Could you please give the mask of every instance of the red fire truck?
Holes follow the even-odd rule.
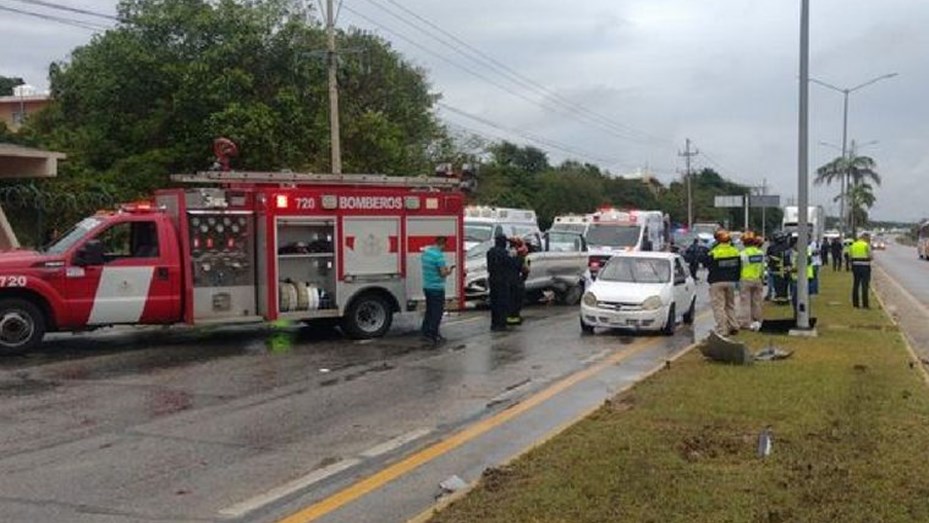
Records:
[[[0,353],[22,352],[37,346],[46,332],[87,330],[116,324],[199,324],[284,320],[340,322],[346,334],[355,338],[377,337],[389,330],[395,312],[414,309],[423,300],[420,255],[439,235],[448,237],[446,263],[461,266],[464,200],[455,178],[231,172],[174,176],[175,181],[195,184],[195,188],[158,190],[153,201],[119,206],[118,210],[89,216],[42,252],[16,251],[0,253]],[[459,269],[449,278],[446,292],[451,308],[461,308],[463,297],[463,274]]]

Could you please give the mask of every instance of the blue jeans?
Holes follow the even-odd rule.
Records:
[[[445,293],[444,289],[440,290],[436,289],[424,289],[426,308],[422,324],[421,331],[423,336],[435,340],[439,339],[439,328],[444,311]]]

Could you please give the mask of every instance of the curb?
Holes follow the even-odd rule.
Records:
[[[898,328],[900,337],[912,360],[916,362],[922,376],[924,383],[929,387],[929,372],[919,356],[913,347],[905,331],[896,318],[890,313],[882,294],[885,290],[878,291],[879,285],[875,285],[875,295],[884,313],[894,326]],[[902,293],[904,297],[917,304],[925,311],[925,307],[908,292],[881,267],[876,265],[883,278],[896,287],[898,291]]]

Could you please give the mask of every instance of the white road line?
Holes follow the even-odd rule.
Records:
[[[224,517],[237,518],[266,505],[325,479],[360,463],[362,459],[350,458],[313,471],[305,475],[252,498],[220,510],[219,514]]]
[[[610,349],[605,349],[588,357],[580,361],[581,364],[586,365],[590,364],[599,360],[605,357],[613,351]]]
[[[429,434],[434,430],[430,428],[420,428],[401,435],[371,448],[361,453],[360,456],[366,458],[372,458],[386,453],[396,449],[406,444]]]
[[[447,321],[442,324],[446,325],[457,325],[485,320],[485,317],[481,316],[482,317],[475,317],[455,320]]]

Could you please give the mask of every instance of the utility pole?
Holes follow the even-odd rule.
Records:
[[[816,334],[810,328],[809,293],[809,279],[807,275],[809,235],[809,203],[808,192],[809,188],[808,171],[808,115],[809,73],[809,0],[801,0],[800,32],[799,83],[798,162],[798,184],[799,228],[795,264],[797,285],[796,330],[791,333],[805,335]]]
[[[695,149],[691,152],[691,142],[688,137],[685,142],[685,151],[677,155],[685,158],[686,169],[685,171],[687,195],[688,221],[688,230],[692,229],[694,220],[693,213],[693,193],[692,182],[691,161],[691,157],[696,156],[700,152]]]
[[[338,91],[337,74],[338,58],[335,39],[335,17],[333,0],[327,0],[327,40],[328,82],[330,109],[330,131],[331,153],[331,172],[340,175],[342,170],[341,159]]]
[[[743,231],[749,231],[750,205],[751,188],[748,189],[744,197],[744,224]]]
[[[766,235],[766,209],[767,205],[762,205],[762,236],[765,237]],[[766,178],[763,179],[762,192],[762,196],[766,196],[767,188]]]

